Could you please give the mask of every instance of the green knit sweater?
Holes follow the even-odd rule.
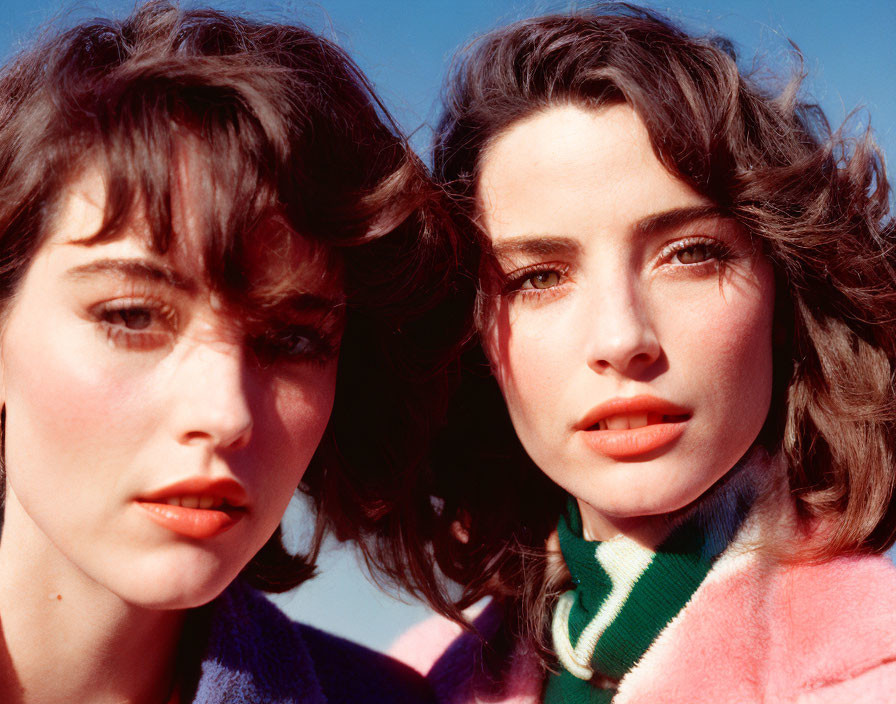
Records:
[[[695,507],[671,525],[668,537],[653,551],[623,536],[602,542],[585,540],[582,536],[581,520],[576,501],[570,499],[566,513],[559,521],[558,530],[561,550],[575,587],[561,596],[555,609],[552,628],[553,641],[559,671],[548,678],[544,699],[545,704],[607,703],[612,701],[617,683],[637,662],[663,629],[683,608],[706,576],[715,560],[731,541],[753,502],[755,493],[749,474],[737,467],[731,470],[725,480],[704,496]]]

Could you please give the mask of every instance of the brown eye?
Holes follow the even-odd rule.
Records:
[[[132,330],[144,330],[149,328],[152,323],[152,312],[145,308],[127,308],[108,312],[106,318],[107,322],[117,325],[121,325],[126,328]]]
[[[555,271],[542,271],[544,272],[539,272],[529,277],[528,281],[531,287],[535,289],[546,289],[559,285],[559,273]]]
[[[676,253],[676,257],[681,264],[696,264],[704,262],[713,257],[713,253],[708,245],[704,244],[694,244]]]

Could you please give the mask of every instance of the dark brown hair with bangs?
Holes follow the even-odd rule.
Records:
[[[488,241],[477,225],[476,187],[481,160],[489,145],[513,123],[554,105],[572,103],[594,108],[624,101],[633,106],[647,127],[655,153],[670,172],[706,196],[745,228],[775,267],[777,282],[773,407],[759,441],[786,459],[791,490],[802,517],[829,521],[825,539],[798,558],[823,559],[847,553],[884,551],[896,535],[894,367],[896,356],[896,283],[893,221],[888,214],[890,192],[881,155],[868,132],[852,140],[844,130],[833,134],[819,109],[799,98],[799,76],[775,90],[740,72],[730,43],[720,38],[694,38],[652,11],[613,3],[574,13],[521,21],[478,39],[460,59],[449,79],[434,152],[434,172],[452,197],[454,216],[463,231],[462,259],[473,298],[475,281],[488,261]],[[453,600],[434,569],[417,585],[446,616],[459,617],[457,610],[489,594],[506,600],[512,624],[538,641],[543,636],[551,595],[543,549],[563,507],[563,493],[531,462],[518,441],[499,390],[478,343],[467,352],[461,388],[434,454],[432,484],[418,505],[432,508],[428,544],[442,573],[464,585],[459,599]]]
[[[288,254],[299,239],[311,241],[345,291],[337,313],[344,325],[334,409],[325,437],[302,482],[317,511],[317,528],[309,554],[292,557],[283,550],[278,531],[243,573],[251,583],[273,592],[288,589],[310,576],[322,535],[331,527],[341,539],[357,539],[376,553],[384,511],[410,484],[402,480],[422,461],[430,423],[440,415],[446,383],[442,355],[453,346],[451,326],[430,324],[424,314],[439,305],[454,257],[452,237],[440,215],[439,194],[358,68],[341,49],[303,27],[255,21],[210,10],[185,10],[167,2],[148,2],[123,21],[97,20],[47,35],[0,70],[0,310],[7,307],[31,261],[51,229],[52,218],[68,185],[88,169],[98,170],[106,186],[105,218],[95,242],[116,237],[137,218],[146,224],[152,247],[161,254],[177,244],[178,198],[191,198],[210,285],[243,315],[277,304],[298,285],[287,263],[272,274],[254,261],[260,247]],[[177,180],[189,160],[189,193]]]

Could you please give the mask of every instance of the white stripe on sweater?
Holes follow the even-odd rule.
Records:
[[[625,602],[639,578],[650,565],[655,555],[653,551],[626,537],[621,536],[599,544],[595,551],[595,558],[610,578],[612,586],[610,592],[591,621],[582,632],[575,647],[570,641],[569,626],[569,615],[575,599],[575,591],[570,591],[561,595],[555,610],[552,626],[553,643],[558,657],[563,667],[579,679],[588,680],[594,675],[590,663],[598,642],[606,629],[619,614]]]

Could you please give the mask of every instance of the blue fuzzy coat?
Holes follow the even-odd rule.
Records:
[[[263,596],[238,580],[207,608],[211,609],[208,636],[202,651],[198,683],[192,704],[431,704],[433,697],[424,680],[409,668],[388,657],[348,641],[291,621]]]

